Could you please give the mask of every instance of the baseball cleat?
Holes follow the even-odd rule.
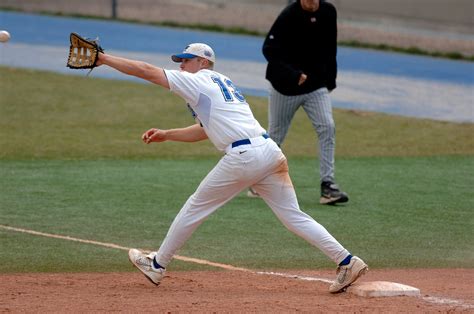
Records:
[[[321,185],[321,193],[320,204],[327,205],[333,205],[337,203],[344,203],[348,201],[349,200],[348,195],[344,192],[340,191],[338,185],[332,182],[326,181],[328,182],[322,182]]]
[[[156,269],[153,265],[153,261],[154,255],[151,254],[147,255],[144,254],[140,251],[136,249],[130,249],[128,253],[129,259],[132,264],[145,275],[146,278],[155,285],[159,285],[161,281],[165,274],[165,268],[160,268]]]
[[[260,196],[255,190],[250,187],[249,188],[247,192],[247,197],[254,198],[259,198]]]
[[[360,277],[368,271],[368,267],[363,260],[355,256],[351,258],[349,265],[339,266],[337,269],[337,275],[336,279],[329,289],[330,293],[334,293],[342,292]]]

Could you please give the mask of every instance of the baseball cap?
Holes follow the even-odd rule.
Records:
[[[205,44],[201,43],[193,43],[187,46],[186,46],[182,53],[173,55],[171,57],[174,62],[180,62],[184,59],[190,59],[196,57],[201,57],[206,59],[214,63],[215,63],[215,56],[214,52],[211,47]]]

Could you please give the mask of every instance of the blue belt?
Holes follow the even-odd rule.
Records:
[[[232,143],[232,148],[237,147],[242,145],[246,145],[251,144],[251,143],[250,139],[242,139],[244,140],[239,140]],[[267,134],[263,134],[262,137],[266,139],[270,138],[269,137],[269,135]]]

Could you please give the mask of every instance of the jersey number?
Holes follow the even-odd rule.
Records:
[[[228,79],[225,80],[225,85],[224,82],[218,77],[212,77],[212,79],[220,88],[223,95],[225,101],[228,102],[232,102],[234,101],[234,97],[241,102],[242,102],[246,101],[244,97],[238,88],[236,88],[234,84]]]

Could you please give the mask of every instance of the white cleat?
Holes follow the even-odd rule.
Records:
[[[368,267],[363,260],[355,256],[354,255],[351,259],[349,264],[344,266],[339,266],[337,269],[337,275],[336,279],[332,285],[330,286],[329,291],[332,293],[342,292],[347,287],[357,280],[357,279],[368,271]]]
[[[150,254],[146,255],[140,251],[136,249],[130,249],[128,253],[129,258],[130,262],[146,276],[146,278],[156,285],[159,285],[166,272],[164,268],[159,268],[157,269],[153,267],[153,261],[154,255]]]

